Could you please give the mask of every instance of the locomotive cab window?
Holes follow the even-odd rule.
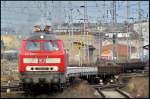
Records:
[[[51,51],[55,51],[59,49],[58,46],[58,45],[57,41],[47,41],[49,42],[44,42],[44,50]]]
[[[40,42],[27,41],[27,44],[26,49],[29,50],[33,51],[38,50],[40,50]]]

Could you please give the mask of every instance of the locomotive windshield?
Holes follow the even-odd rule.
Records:
[[[49,51],[57,51],[59,49],[58,46],[58,42],[56,41],[41,41],[43,42],[39,41],[41,42],[37,41],[27,41],[26,48],[27,50],[34,51],[42,50]],[[41,46],[41,44],[42,44],[42,45]]]
[[[40,42],[27,41],[27,46],[25,47],[29,50],[40,50]]]
[[[44,50],[52,51],[57,50],[58,50],[58,45],[56,41],[47,41],[49,42],[44,42]]]

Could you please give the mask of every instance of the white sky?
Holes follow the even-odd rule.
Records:
[[[59,1],[5,1],[1,1],[1,25],[4,26],[20,26],[20,24],[31,25],[35,23],[40,20],[41,16],[44,16],[45,12],[47,16],[47,19],[52,21],[53,22],[68,22],[70,12],[69,8],[70,6],[69,1],[63,1],[59,2]],[[104,1],[87,1],[87,13],[89,22],[96,22],[97,20],[110,22],[112,19],[110,12],[111,6],[112,1],[105,1],[106,7],[104,10],[104,6],[102,6],[104,3]],[[83,18],[84,14],[83,13],[84,8],[80,8],[81,5],[84,5],[84,1],[71,1],[73,9],[73,15],[72,13],[73,18],[73,22],[79,22],[78,18],[79,19]],[[120,1],[116,3],[117,5],[117,22],[122,22],[126,20],[126,1]],[[130,8],[129,17],[134,17],[136,21],[138,18],[138,8],[137,1],[129,1],[130,5],[131,5]],[[141,7],[142,11],[141,11],[143,20],[144,19],[148,19],[149,17],[149,8],[148,1],[141,1]],[[104,12],[106,17],[108,15],[108,17],[103,18],[104,14]],[[45,6],[44,3],[44,2],[45,2]]]

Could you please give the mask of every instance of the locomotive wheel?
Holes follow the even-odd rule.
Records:
[[[25,92],[25,94],[29,95],[27,94],[32,94],[33,90],[32,92],[33,86],[33,84],[28,84],[24,83],[23,85],[23,89]]]
[[[58,90],[59,92],[63,92],[63,88],[64,90],[63,85],[64,84],[59,84],[58,86]]]

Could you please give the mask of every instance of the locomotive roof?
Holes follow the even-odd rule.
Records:
[[[32,35],[28,37],[27,40],[41,40],[40,36],[44,36],[43,40],[58,40],[58,38],[56,38],[56,35],[52,33],[47,34],[43,32],[38,32],[40,33],[36,33],[30,34]]]

